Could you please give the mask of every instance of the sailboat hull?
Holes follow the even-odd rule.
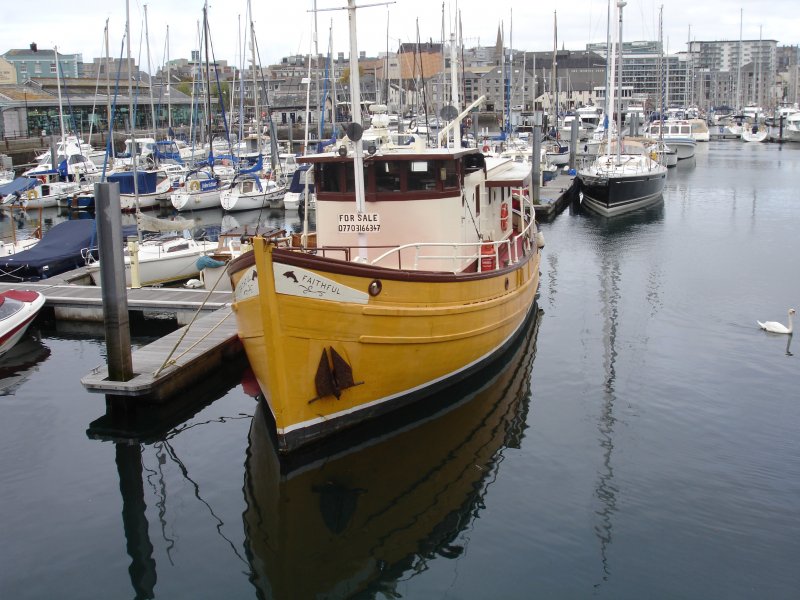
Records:
[[[661,199],[666,177],[666,168],[650,174],[644,173],[628,176],[612,177],[582,174],[580,178],[581,184],[581,199],[584,206],[604,216],[611,216],[631,211],[653,203]]]

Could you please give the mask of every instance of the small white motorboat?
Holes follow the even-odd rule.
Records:
[[[14,346],[22,337],[39,312],[45,302],[45,298],[42,294],[35,291],[11,289],[0,293],[0,357]]]

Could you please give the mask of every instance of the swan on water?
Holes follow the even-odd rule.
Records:
[[[763,329],[769,332],[784,334],[792,334],[793,326],[792,317],[796,312],[794,308],[789,308],[788,313],[789,323],[788,328],[779,322],[769,321],[763,323],[757,320],[758,325]]]

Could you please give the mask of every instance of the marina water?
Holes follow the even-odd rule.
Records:
[[[32,335],[0,362],[0,492],[2,552],[1,598],[397,598],[796,598],[800,587],[800,349],[791,337],[762,332],[755,320],[787,321],[787,309],[800,306],[800,281],[797,268],[800,147],[728,141],[698,145],[696,157],[670,170],[662,204],[607,220],[572,207],[546,225],[538,319],[501,363],[440,398],[448,407],[438,416],[414,410],[282,464],[276,459],[268,416],[254,398],[245,367],[237,364],[182,397],[181,407],[122,420],[107,415],[103,397],[85,392],[78,379],[106,359],[101,329],[86,324],[38,322]],[[224,226],[222,213],[195,215],[204,226]],[[298,231],[299,221],[276,213],[268,218]],[[30,227],[32,216],[3,226]],[[152,338],[135,336],[137,347]]]

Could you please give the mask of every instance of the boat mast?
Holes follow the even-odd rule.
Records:
[[[166,63],[167,85],[166,91],[168,115],[168,135],[171,136],[172,128],[171,101],[171,70],[169,50],[169,25],[167,25],[166,36],[167,34],[166,45]]]
[[[250,29],[250,40],[253,80],[254,97],[255,119],[257,138],[257,143],[259,154],[261,151],[261,120],[260,122],[261,113],[259,104],[258,83],[256,73],[257,67],[255,49],[255,32],[250,0],[248,0],[247,9],[249,17]],[[240,123],[242,119],[240,116]],[[244,94],[243,90],[242,95]]]
[[[203,10],[203,33],[205,52],[206,97],[207,121],[207,137],[209,145],[209,163],[212,173],[214,169],[213,150],[213,146],[211,101],[211,91],[210,68],[209,63],[210,59],[209,54],[209,31],[207,11],[207,0],[206,1]]]
[[[129,0],[126,0],[126,48],[127,70],[129,116],[128,121],[131,145],[130,150],[133,179],[134,196],[136,213],[139,213],[139,194],[138,183],[137,162],[138,148],[136,142],[134,128],[133,95],[131,79],[131,59],[130,36]],[[139,242],[142,242],[142,237],[141,230],[137,227]]]
[[[450,38],[450,59],[452,98],[452,105],[456,110],[456,114],[460,114],[460,103],[458,83],[457,54],[456,41],[455,32],[452,32]],[[454,148],[461,148],[461,128],[459,123],[453,130],[453,134]]]
[[[741,87],[741,69],[743,57],[742,38],[742,29],[743,9],[740,9],[740,33],[738,49],[738,59],[737,82],[736,98],[737,106],[737,115],[741,109],[742,100]]]
[[[356,24],[356,9],[355,0],[348,0],[347,8],[348,12],[350,45],[350,77],[351,99],[351,113],[353,122],[360,127],[362,123],[360,92],[360,79],[358,65],[358,58]],[[354,142],[355,149],[354,154],[354,166],[356,210],[360,215],[365,213],[364,169],[363,158],[363,138],[358,135],[359,139]],[[358,258],[363,262],[367,260],[366,245],[366,234],[359,231],[358,236],[359,254]]]
[[[106,57],[106,78],[107,100],[107,120],[111,130],[112,113],[110,84],[110,56],[109,43],[108,20],[107,18],[105,28],[104,37]],[[113,139],[110,145],[111,150],[110,155],[114,157],[114,150]]]
[[[69,158],[67,154],[66,145],[65,128],[63,115],[62,100],[60,85],[60,64],[59,62],[57,46],[55,46],[54,50],[56,66],[56,74],[59,109],[59,115],[61,138],[61,146],[64,153],[66,169],[67,179],[69,179]],[[51,157],[51,162],[55,167],[58,156],[56,151],[56,156]]]
[[[147,13],[147,4],[144,4],[145,32],[147,59],[147,64],[150,94],[149,94],[153,132],[155,141],[157,134],[157,129],[155,109],[153,95],[153,81],[150,58],[149,37],[149,33]],[[156,153],[153,157],[157,157]]]
[[[622,128],[622,67],[623,45],[623,9],[626,4],[626,0],[617,0],[617,6],[619,9],[619,30],[617,43],[618,47],[618,74],[617,89],[618,93],[617,102],[617,164],[621,164]]]

